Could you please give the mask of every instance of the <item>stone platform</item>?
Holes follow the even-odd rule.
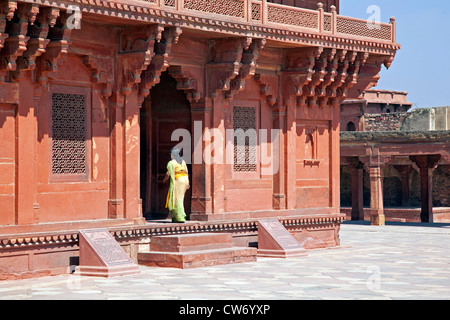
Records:
[[[41,224],[30,226],[12,226],[0,227],[0,280],[26,278],[72,273],[79,264],[79,230],[98,228],[106,228],[130,257],[134,263],[138,263],[138,254],[142,252],[149,252],[151,243],[160,236],[206,234],[216,233],[221,234],[231,234],[234,247],[245,248],[253,252],[258,243],[258,218],[222,221],[188,221],[184,224],[167,221],[148,221],[143,224],[121,219],[112,220],[85,221],[65,223]],[[286,212],[285,216],[276,217],[306,250],[325,248],[340,247],[339,232],[341,222],[345,219],[345,214],[324,214],[296,215],[290,216]],[[227,255],[234,256],[235,260],[245,260],[246,252],[234,253],[232,248],[222,246],[224,252],[221,253],[222,258]],[[215,249],[198,246],[196,251]],[[242,254],[238,259],[237,254]]]
[[[138,264],[147,266],[179,268],[183,269],[205,267],[209,266],[256,261],[257,250],[255,248],[243,247],[233,247],[233,238],[231,233],[201,233],[197,234],[173,235],[153,237],[150,244],[150,252],[138,252]]]

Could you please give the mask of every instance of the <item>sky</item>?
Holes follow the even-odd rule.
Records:
[[[392,65],[388,71],[383,67],[377,89],[404,91],[408,92],[408,101],[414,103],[414,108],[423,108],[441,106],[450,106],[450,1],[446,0],[340,0],[340,14],[346,16],[365,19],[369,18],[372,14],[367,12],[368,6],[377,5],[381,10],[381,22],[389,22],[390,17],[395,16],[397,24],[397,41],[401,46]]]

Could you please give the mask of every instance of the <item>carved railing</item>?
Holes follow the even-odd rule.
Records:
[[[209,18],[213,17],[220,21],[220,20],[253,24],[276,28],[284,27],[294,31],[315,32],[315,33],[349,37],[389,43],[396,43],[396,25],[394,17],[389,23],[379,23],[375,24],[362,19],[359,19],[338,15],[335,7],[332,7],[331,12],[325,12],[320,2],[317,10],[312,10],[277,4],[273,3],[269,3],[265,0],[136,0],[140,3],[148,4],[149,7],[153,7],[169,11],[173,10],[179,13],[183,13],[190,14],[195,13],[200,16],[204,16]]]

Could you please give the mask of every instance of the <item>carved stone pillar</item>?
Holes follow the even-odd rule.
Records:
[[[124,217],[123,190],[123,134],[124,120],[123,101],[120,93],[115,92],[109,101],[110,119],[110,154],[111,162],[110,193],[108,219],[118,219]]]
[[[364,217],[363,194],[363,183],[364,169],[362,164],[359,163],[352,166],[351,170],[352,184],[352,204],[351,219],[354,221],[364,221]]]
[[[192,145],[193,143],[192,172],[192,179],[191,183],[192,193],[191,212],[190,219],[199,221],[208,220],[207,216],[212,214],[211,176],[211,166],[203,160],[203,155],[205,148],[204,133],[208,130],[211,119],[211,108],[206,100],[208,99],[195,102],[191,102],[191,111],[193,134]]]
[[[370,186],[371,192],[370,201],[371,205],[370,212],[370,217],[371,225],[381,226],[385,224],[385,218],[383,200],[383,171],[385,164],[389,161],[389,157],[384,157],[377,155],[375,151],[374,154],[369,156],[360,157],[360,160],[364,165],[369,173],[370,179]]]
[[[433,209],[432,186],[432,174],[438,163],[441,158],[441,155],[425,155],[421,156],[410,156],[411,161],[412,161],[418,166],[420,170],[421,184],[421,221],[424,223],[433,223]]]
[[[286,120],[286,112],[285,107],[277,106],[272,109],[273,129],[278,130],[279,148],[278,153],[274,152],[274,157],[279,157],[278,160],[279,162],[278,171],[274,173],[273,178],[273,209],[277,210],[286,209],[286,191],[285,186],[286,182],[285,161],[286,156],[285,151],[285,147],[284,140],[285,142]]]

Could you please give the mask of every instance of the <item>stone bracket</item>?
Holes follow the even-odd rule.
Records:
[[[242,55],[241,66],[238,75],[233,79],[231,81],[229,90],[225,92],[225,98],[228,100],[232,100],[235,94],[245,89],[245,81],[255,75],[259,53],[264,48],[266,41],[265,39],[253,39],[248,49],[243,51]]]
[[[234,94],[243,89],[244,81],[253,74],[256,67],[256,61],[259,51],[265,43],[262,39],[257,40],[251,48],[253,40],[250,36],[246,38],[234,38],[216,39],[210,41],[210,54],[207,66],[208,79],[210,79],[208,86],[208,92],[211,97],[216,97],[220,91],[227,92],[227,98],[231,99]],[[233,82],[234,78],[237,80]]]
[[[172,46],[177,43],[182,31],[182,29],[178,27],[170,27],[161,30],[161,39],[154,44],[154,52],[150,62],[142,73],[142,77],[139,86],[139,93],[141,101],[149,94],[151,88],[160,82],[160,77],[163,72],[167,70],[172,54]]]
[[[177,82],[177,89],[185,92],[187,99],[191,102],[197,102],[202,99],[202,94],[199,89],[197,80],[197,76],[192,72],[188,68],[180,66],[170,66],[168,70],[170,74]]]

